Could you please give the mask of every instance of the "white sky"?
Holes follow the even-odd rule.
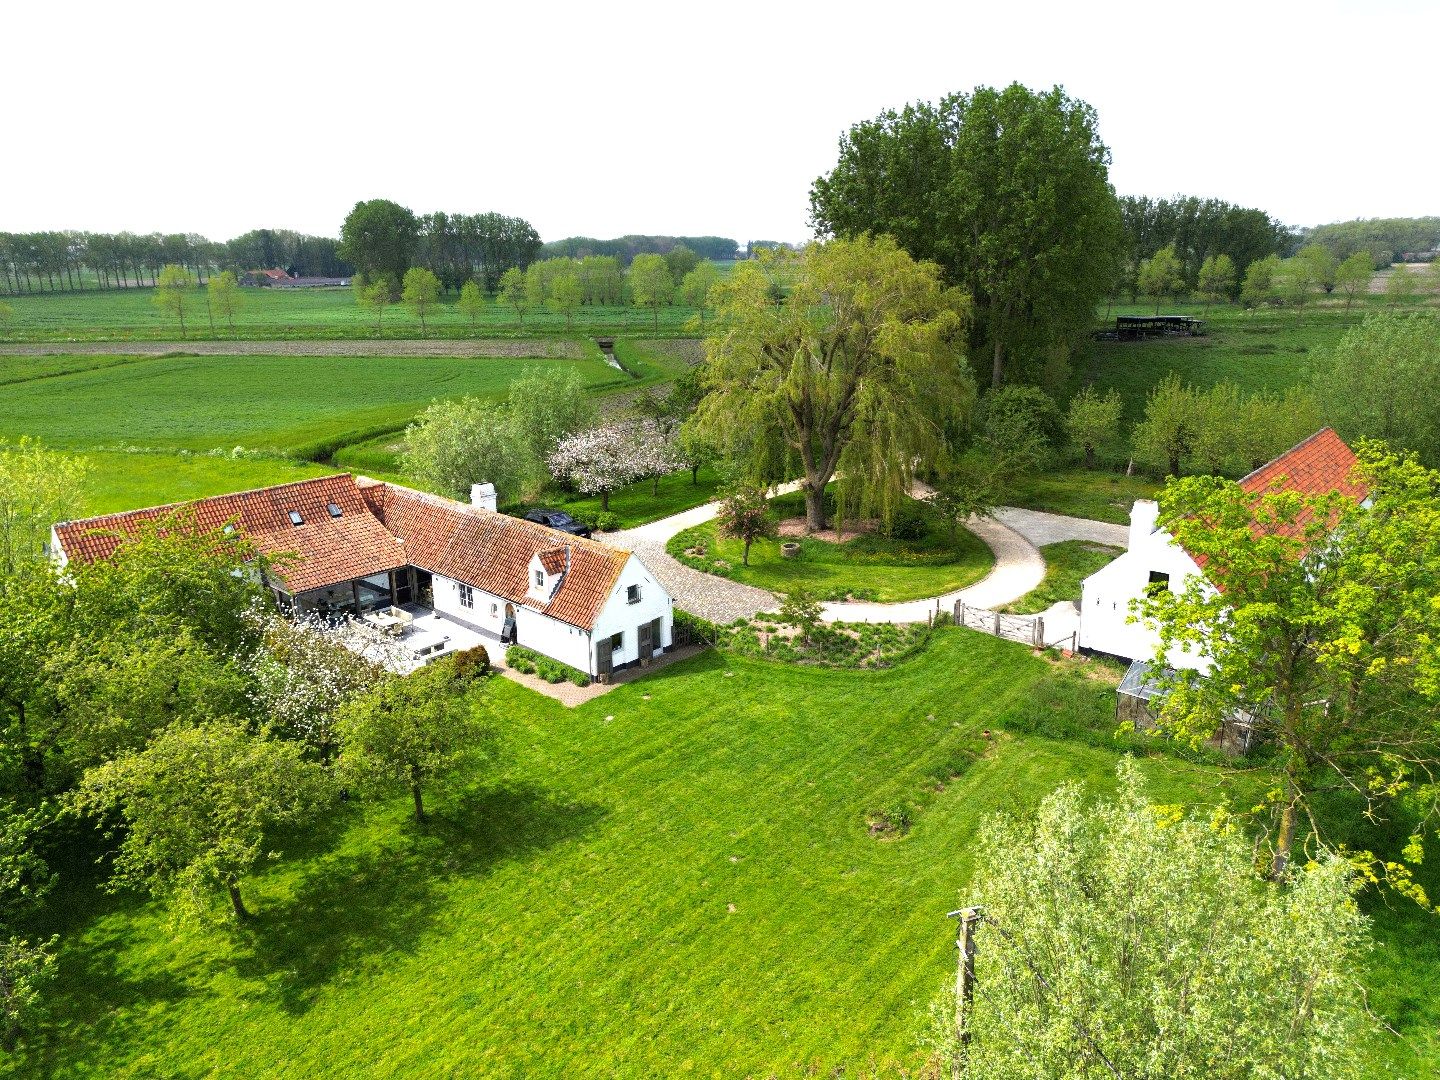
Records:
[[[195,231],[222,240],[254,227],[284,227],[333,236],[354,201],[383,195],[419,211],[498,211],[528,218],[546,240],[637,232],[799,240],[806,236],[809,183],[834,164],[840,133],[885,108],[983,84],[1061,85],[1098,109],[1102,137],[1113,150],[1112,180],[1121,194],[1196,194],[1259,207],[1294,225],[1366,216],[1439,215],[1440,0],[1168,3],[883,2],[545,3],[194,2],[104,3],[10,3],[0,24],[7,85],[0,139],[0,230]]]

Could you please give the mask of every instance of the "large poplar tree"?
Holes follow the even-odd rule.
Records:
[[[991,384],[1001,384],[1014,366],[1090,327],[1097,302],[1113,287],[1120,265],[1121,226],[1118,202],[1108,179],[1109,151],[1099,139],[1095,111],[1058,88],[1039,93],[1014,83],[1002,90],[986,87],[947,96],[936,105],[921,102],[856,125],[840,141],[840,162],[811,186],[811,218],[818,232],[844,237],[866,232],[890,234],[914,257],[938,262],[950,282],[971,294],[975,308],[970,343],[975,356],[989,356]]]
[[[888,516],[907,491],[917,464],[934,462],[944,451],[946,422],[969,411],[976,392],[965,361],[963,319],[968,304],[961,291],[944,286],[938,266],[914,260],[889,237],[861,237],[812,245],[798,256],[781,253],[743,264],[712,290],[716,308],[701,377],[709,392],[696,412],[695,426],[722,447],[748,458],[753,480],[769,480],[763,473],[777,440],[800,461],[809,530],[826,528],[825,488],[839,472],[859,497],[860,509]]]

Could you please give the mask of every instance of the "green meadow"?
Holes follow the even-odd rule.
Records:
[[[246,1077],[896,1076],[922,1065],[923,1010],[953,972],[953,928],[944,915],[971,894],[973,841],[991,811],[1025,811],[1057,784],[1072,780],[1103,791],[1114,778],[1113,684],[1091,665],[1053,663],[1016,644],[946,628],[920,656],[886,672],[825,671],[705,653],[571,711],[503,679],[489,688],[504,747],[499,771],[466,775],[433,796],[433,820],[415,827],[405,801],[340,803],[319,827],[281,841],[285,855],[245,887],[256,917],[247,927],[172,928],[161,909],[135,895],[98,892],[93,849],[64,866],[54,910],[62,940],[50,1038],[0,1066],[3,1076]],[[1370,1003],[1406,1037],[1376,1036],[1376,1075],[1433,1076],[1440,989],[1431,917],[1379,906]],[[1206,805],[1253,796],[1264,774],[1152,753],[1142,762],[1158,800]],[[905,812],[908,833],[871,835],[870,816]]]
[[[657,330],[663,335],[683,334],[697,311],[681,306],[663,306],[656,317],[651,309],[628,306],[583,306],[568,321],[562,313],[533,308],[521,314],[492,300],[474,322],[456,308],[457,294],[451,293],[422,321],[399,303],[386,308],[378,322],[373,312],[360,306],[349,288],[284,289],[242,288],[232,328],[217,314],[212,328],[205,306],[205,289],[189,290],[185,337],[189,339],[312,339],[522,336],[536,334],[624,334],[644,336]],[[13,315],[0,329],[0,341],[30,342],[128,340],[179,341],[182,337],[177,318],[155,306],[151,287],[119,290],[28,295],[5,297]]]

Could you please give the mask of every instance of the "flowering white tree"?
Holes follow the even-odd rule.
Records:
[[[637,480],[664,475],[681,467],[683,463],[672,439],[668,439],[656,421],[647,418],[612,422],[563,438],[548,458],[548,466],[554,478],[572,483],[584,494],[600,494],[603,510],[609,511],[609,497],[612,492]]]
[[[311,747],[323,764],[331,761],[337,748],[333,721],[343,705],[388,678],[413,666],[413,660],[395,640],[386,638],[353,619],[335,623],[304,615],[293,622],[277,612],[257,606],[247,613],[247,621],[256,629],[260,645],[240,663],[250,678],[252,699],[276,730]]]

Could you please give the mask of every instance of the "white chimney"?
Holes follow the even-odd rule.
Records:
[[[492,483],[486,482],[471,485],[471,501],[472,505],[483,510],[496,511],[497,507],[497,500],[496,489]]]
[[[1136,550],[1143,540],[1155,531],[1159,512],[1158,502],[1142,499],[1135,502],[1131,510],[1128,542],[1130,551]]]

